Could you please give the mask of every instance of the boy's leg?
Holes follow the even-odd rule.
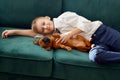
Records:
[[[106,32],[101,39],[103,43],[107,45],[111,48],[111,51],[113,48],[113,51],[117,51],[120,52],[120,32],[119,32],[116,30],[112,28],[108,27],[106,28]],[[103,39],[104,40],[102,40],[102,39]]]
[[[111,63],[120,62],[120,52],[117,52],[109,51],[109,48],[107,46],[101,45],[97,45],[92,49],[90,50],[89,55],[90,60],[92,60],[92,61],[100,64],[105,63]]]
[[[99,53],[101,53],[99,52],[104,50],[108,51],[109,50],[108,47],[104,47],[101,45],[94,45],[96,46],[92,48],[89,52],[89,59],[94,62],[95,62],[96,55]]]
[[[108,46],[113,50],[120,52],[120,32],[116,30],[105,25],[101,25],[101,27],[99,27],[99,28],[92,36],[93,40],[92,43],[95,44],[103,44]]]

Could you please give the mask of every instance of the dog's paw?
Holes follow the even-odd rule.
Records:
[[[66,47],[67,51],[71,51],[73,49],[70,47]]]

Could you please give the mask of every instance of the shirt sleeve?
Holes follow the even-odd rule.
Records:
[[[39,34],[38,34],[33,38],[40,38],[45,37],[43,35]]]
[[[64,13],[59,17],[63,18],[61,19],[65,21],[64,22],[70,26],[75,27],[85,32],[87,32],[88,31],[86,26],[86,22],[88,26],[88,23],[92,22],[91,21],[87,19],[86,18],[79,15],[73,12],[66,12]]]

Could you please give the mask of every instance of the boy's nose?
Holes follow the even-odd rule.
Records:
[[[44,24],[44,29],[49,29],[49,25],[47,23],[45,26]]]

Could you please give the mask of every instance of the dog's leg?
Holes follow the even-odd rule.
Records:
[[[80,46],[82,47],[77,47],[76,49],[83,52],[88,52],[90,49],[90,47],[86,47]]]
[[[84,40],[85,43],[87,47],[91,47],[91,44],[88,40]]]
[[[64,44],[60,44],[60,48],[67,49],[65,50],[71,51],[73,49],[71,47],[63,45]]]

